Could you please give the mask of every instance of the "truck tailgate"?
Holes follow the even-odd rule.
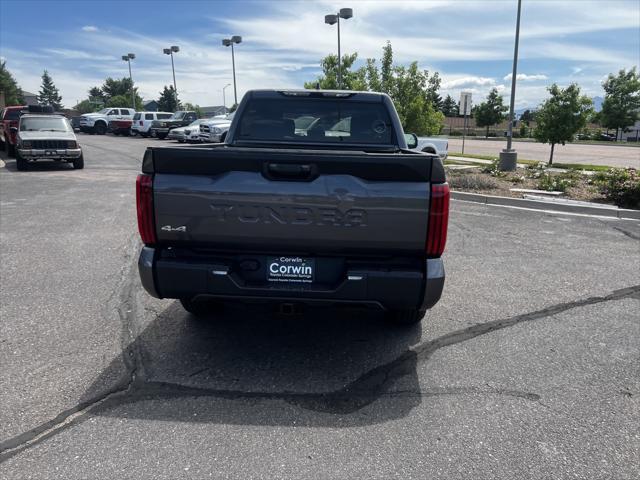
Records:
[[[424,252],[428,219],[431,159],[424,155],[307,150],[214,147],[210,148],[151,148],[145,157],[143,172],[152,174],[155,221],[158,243],[166,245],[257,251],[272,251],[321,253],[340,252],[384,252],[388,254],[420,254]]]

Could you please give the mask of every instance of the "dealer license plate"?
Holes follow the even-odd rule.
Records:
[[[315,259],[306,258],[294,256],[280,256],[278,257],[268,257],[267,266],[267,277],[268,281],[273,282],[302,283],[312,283],[314,279],[315,269]]]

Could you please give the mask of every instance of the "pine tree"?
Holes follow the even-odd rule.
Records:
[[[160,92],[160,97],[158,100],[158,107],[159,111],[171,112],[175,112],[178,108],[175,91],[173,86],[171,85],[168,87],[165,85],[162,92]]]
[[[448,117],[456,117],[459,113],[459,109],[456,101],[448,94],[443,102],[441,110],[444,115]]]
[[[503,98],[494,87],[488,94],[486,102],[483,102],[475,108],[474,117],[476,120],[476,124],[480,127],[486,127],[486,135],[488,138],[489,131],[489,127],[498,124],[503,121],[506,117],[505,113],[509,108],[503,104]]]
[[[45,68],[42,78],[42,83],[41,88],[37,97],[39,103],[45,105],[51,105],[56,110],[60,110],[62,107],[62,103],[61,105],[62,98],[59,94],[59,90],[54,84],[52,79]]]

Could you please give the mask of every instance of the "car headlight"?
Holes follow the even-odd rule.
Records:
[[[216,134],[220,134],[222,133],[222,129],[218,127],[213,127],[213,133]]]
[[[163,122],[163,123],[160,124],[161,127],[166,127],[167,124]]]
[[[190,133],[190,130],[184,130],[184,134],[187,135],[191,134]]]
[[[22,148],[27,149],[31,149],[32,147],[32,142],[30,141],[22,141],[21,144]]]
[[[78,148],[78,144],[77,141],[67,141],[67,148],[70,149],[76,149]]]

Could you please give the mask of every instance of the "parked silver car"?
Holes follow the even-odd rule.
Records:
[[[73,129],[68,119],[61,115],[51,114],[23,114],[20,118],[18,128],[15,127],[17,144],[16,153],[17,170],[25,170],[30,162],[41,160],[51,160],[62,162],[72,163],[75,169],[82,169],[84,165],[83,154]]]
[[[210,118],[196,120],[187,126],[183,127],[179,127],[172,130],[168,133],[168,138],[172,140],[176,140],[181,143],[188,142],[200,142],[199,134],[200,130],[199,129],[200,125],[211,120]]]

